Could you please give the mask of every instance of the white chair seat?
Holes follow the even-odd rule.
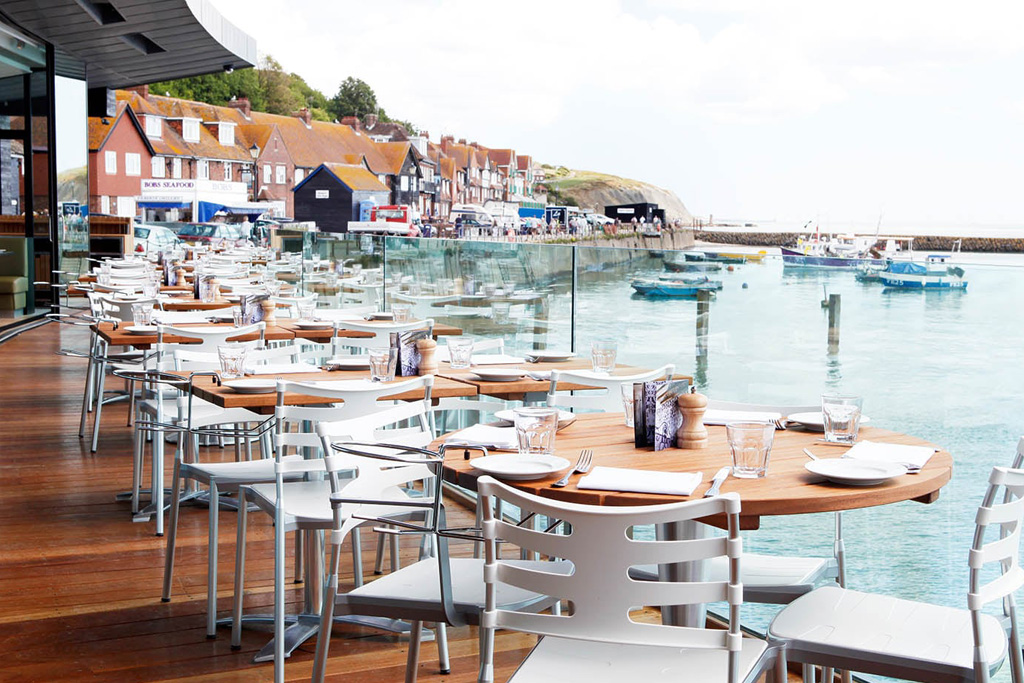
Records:
[[[683,681],[728,681],[728,651],[720,649],[691,649],[583,641],[551,636],[547,636],[540,641],[526,660],[509,680],[518,683],[561,683],[565,681],[585,681],[589,683],[633,681],[679,683]],[[739,680],[745,680],[752,672],[767,648],[766,642],[757,639],[743,638]]]
[[[827,558],[778,556],[750,554],[744,554],[741,569],[741,577],[744,588],[744,599],[749,602],[770,603],[787,603],[796,597],[811,592],[815,584],[835,568],[835,562]],[[727,558],[718,557],[705,561],[705,581],[724,581],[728,579],[729,566]],[[657,580],[658,574],[656,565],[643,565],[630,569],[630,576],[638,580]]]
[[[381,605],[393,599],[396,604],[405,605],[424,603],[435,605],[440,601],[440,586],[437,561],[423,560],[400,571],[386,575],[340,596],[346,603]],[[450,558],[452,597],[456,610],[472,614],[482,611],[485,601],[485,585],[483,579],[483,559],[471,558]],[[521,609],[536,602],[538,594],[506,584],[499,584],[497,592],[497,603],[509,609]],[[569,562],[509,561],[509,565],[538,567],[550,573],[571,574],[573,565]]]
[[[219,487],[246,484],[260,481],[273,482],[275,478],[275,462],[273,458],[264,458],[258,460],[235,462],[196,463],[184,463],[181,467],[187,471],[189,477],[208,484],[215,479]],[[284,460],[295,459],[302,459],[300,455],[285,456]]]
[[[331,489],[329,481],[325,480],[290,482],[286,484],[284,518],[285,530],[292,531],[298,522],[305,528],[331,528],[333,520],[332,508],[330,502]],[[253,485],[247,487],[249,500],[273,517],[277,499],[275,483]]]
[[[970,611],[844,589],[828,585],[801,597],[780,611],[769,627],[769,637],[787,640],[787,646],[800,652],[825,653],[831,661],[841,662],[846,655],[856,655],[857,661],[864,661],[866,652],[871,661],[881,666],[886,675],[899,677],[898,669],[902,663],[910,664],[914,670],[929,670],[938,675],[962,676],[964,680],[973,680],[973,638]],[[982,615],[982,628],[985,660],[991,669],[1003,661],[1007,653],[1007,640],[999,620],[989,615]]]

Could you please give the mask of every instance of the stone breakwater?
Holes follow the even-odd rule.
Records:
[[[960,250],[964,252],[1005,253],[1024,253],[1024,239],[1018,238],[931,236],[914,236],[914,251],[952,251],[956,241],[961,240]],[[798,233],[780,232],[769,233],[761,232],[729,232],[698,230],[693,234],[698,241],[760,247],[796,246]]]

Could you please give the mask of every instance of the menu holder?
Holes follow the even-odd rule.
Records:
[[[180,264],[177,262],[165,262],[163,271],[164,279],[164,285],[171,287],[174,287],[184,283],[180,283],[178,282]]]
[[[250,325],[260,322],[264,320],[264,312],[262,302],[268,300],[268,296],[259,294],[250,294],[242,297],[239,302],[243,324]]]
[[[392,337],[398,337],[398,375],[405,377],[418,376],[422,359],[422,355],[416,342],[425,339],[431,339],[430,331],[426,329],[421,329],[398,333],[392,333]]]
[[[634,404],[634,441],[636,447],[646,447],[653,446],[655,451],[676,447],[676,434],[682,423],[682,417],[678,408],[677,397],[689,391],[689,380],[659,380],[633,384]]]

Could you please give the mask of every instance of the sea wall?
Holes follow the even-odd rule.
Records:
[[[1024,239],[1016,238],[961,237],[947,236],[923,236],[914,236],[914,251],[951,251],[956,241],[961,241],[960,250],[964,252],[1016,253],[1024,253]],[[702,230],[697,230],[694,234],[695,239],[706,242],[763,247],[794,246],[800,234],[784,232],[741,232]]]

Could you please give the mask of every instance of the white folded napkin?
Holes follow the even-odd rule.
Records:
[[[781,413],[777,412],[755,411],[744,411],[713,409],[709,409],[705,412],[703,421],[705,425],[723,425],[734,422],[772,422],[782,418]]]
[[[844,458],[879,461],[911,465],[922,468],[937,450],[927,446],[916,446],[867,441],[860,441],[843,454]]]
[[[551,370],[545,371],[527,371],[526,374],[529,378],[539,381],[550,381],[551,377]]]
[[[487,446],[489,450],[499,450],[518,451],[518,442],[514,427],[497,427],[480,424],[461,430],[446,439],[446,445]]]
[[[298,363],[279,363],[248,367],[246,370],[246,374],[259,375],[294,374],[316,372],[320,369],[312,364]]]
[[[684,473],[642,470],[597,466],[588,474],[581,478],[577,485],[578,489],[588,489],[663,494],[685,496],[690,496],[702,481],[702,472]]]

